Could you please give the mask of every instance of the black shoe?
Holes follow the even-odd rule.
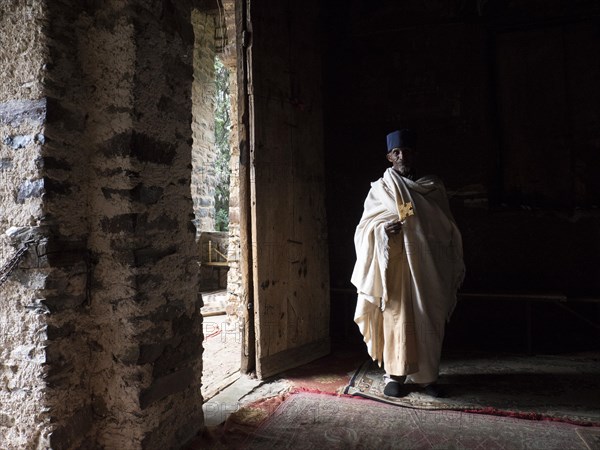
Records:
[[[440,398],[444,397],[445,393],[440,387],[439,385],[435,384],[430,384],[424,387],[425,394],[435,398]]]
[[[384,395],[397,398],[406,396],[408,392],[404,389],[404,385],[398,382],[394,381],[389,381],[386,385],[384,389]]]

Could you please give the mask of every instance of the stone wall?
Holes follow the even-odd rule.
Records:
[[[42,82],[46,72],[47,50],[43,31],[46,15],[42,2],[2,2],[0,17],[0,137],[0,268],[4,265],[20,244],[9,240],[5,233],[12,227],[38,227],[43,219],[42,198],[44,188],[42,151],[45,140],[46,102],[44,96]],[[14,274],[0,289],[0,446],[23,449],[49,447],[49,434],[52,430],[46,395],[45,366],[46,325],[49,318],[40,302],[48,269],[36,267],[38,262],[27,256],[22,264],[23,269]]]
[[[228,305],[226,309],[230,323],[243,324],[244,307],[242,299],[244,289],[240,267],[240,259],[242,255],[240,240],[240,178],[239,174],[240,160],[240,155],[238,127],[238,100],[236,36],[235,5],[234,1],[224,1],[224,14],[227,31],[227,44],[224,48],[221,57],[229,72],[229,79],[231,106],[231,117],[232,127],[230,133],[230,171],[229,226],[229,235],[228,258],[230,262],[230,268],[227,275]]]
[[[0,440],[20,448],[116,448],[173,448],[187,441],[203,427],[200,390],[202,340],[201,301],[197,294],[197,257],[191,195],[193,32],[190,7],[186,2],[118,0],[108,2],[16,1],[0,15],[2,70],[0,102],[2,233],[10,226],[21,226],[40,240],[1,291],[0,314],[1,341]],[[2,263],[13,249],[6,238],[2,242]]]
[[[192,127],[193,131],[192,176],[192,195],[196,217],[195,222],[198,232],[215,230],[215,193],[216,179],[214,165],[218,154],[215,144],[214,114],[215,100],[215,73],[214,69],[215,49],[215,32],[216,28],[215,15],[194,9],[192,16],[195,38],[193,63],[194,69],[194,80],[192,93],[193,111],[193,118]]]

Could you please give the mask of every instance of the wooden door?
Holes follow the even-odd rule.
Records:
[[[324,191],[324,172],[320,45],[318,1],[266,0],[246,3],[247,88],[250,138],[250,192],[252,271],[257,374],[261,379],[329,354],[329,282]]]

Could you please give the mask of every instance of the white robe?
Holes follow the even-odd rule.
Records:
[[[450,211],[444,187],[438,178],[430,176],[414,181],[403,177],[390,167],[382,178],[372,184],[364,206],[364,212],[355,234],[357,261],[350,281],[357,287],[358,301],[354,319],[362,333],[370,355],[374,360],[384,364],[387,373],[391,375],[408,375],[407,382],[429,384],[437,379],[445,324],[456,305],[456,292],[464,277],[464,268],[462,252],[462,238]],[[414,215],[405,218],[401,233],[388,238],[384,230],[385,223],[399,218],[399,205],[412,202]]]

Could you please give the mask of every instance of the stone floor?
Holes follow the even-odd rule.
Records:
[[[361,349],[337,349],[329,356],[315,361],[264,380],[258,380],[254,377],[247,375],[242,375],[233,383],[205,402],[203,406],[205,423],[206,427],[214,427],[222,424],[233,414],[256,414],[253,420],[261,419],[264,412],[276,408],[288,393],[297,390],[310,390],[340,394],[357,366],[357,361],[363,361],[366,355]],[[269,405],[245,410],[249,405],[261,402],[266,399]]]
[[[202,293],[205,305],[202,309],[204,338],[203,345],[204,351],[203,355],[202,394],[205,401],[209,400],[239,378],[239,374],[241,359],[241,349],[242,337],[237,327],[230,323],[225,313],[226,291],[220,291],[207,294]]]

